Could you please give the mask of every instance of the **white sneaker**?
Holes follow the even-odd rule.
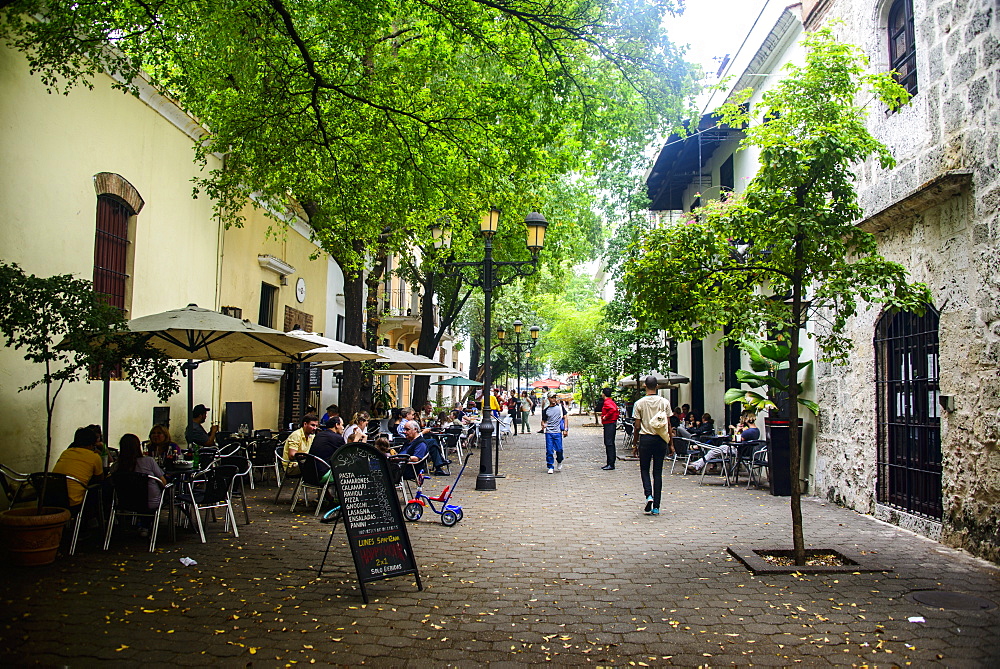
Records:
[[[563,465],[561,462],[556,465],[556,470],[558,471],[562,471],[563,467]]]
[[[554,474],[554,469],[550,467],[547,471],[548,474]]]

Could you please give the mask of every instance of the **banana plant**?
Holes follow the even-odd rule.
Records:
[[[789,394],[791,380],[784,382],[782,376],[789,380],[791,375],[787,373],[791,349],[784,341],[744,340],[739,347],[749,354],[751,371],[741,369],[736,371],[736,377],[741,384],[749,385],[751,389],[733,388],[727,390],[724,397],[725,404],[741,403],[746,407],[757,412],[764,410],[779,410],[778,400]],[[797,401],[815,415],[819,415],[819,405],[815,402],[801,397],[802,385],[798,383],[795,377]],[[798,363],[798,372],[812,364],[812,359]],[[800,357],[802,349],[798,348]]]

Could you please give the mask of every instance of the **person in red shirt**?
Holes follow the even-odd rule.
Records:
[[[619,417],[619,410],[617,405],[611,398],[612,390],[608,387],[601,389],[604,396],[601,408],[601,420],[604,432],[603,433],[606,452],[607,463],[602,469],[606,471],[614,470],[616,461],[615,441],[616,437],[617,422]]]

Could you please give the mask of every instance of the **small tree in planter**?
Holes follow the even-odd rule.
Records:
[[[152,389],[163,402],[180,389],[175,375],[176,365],[160,351],[149,346],[142,336],[129,333],[125,319],[119,310],[106,304],[94,290],[91,282],[65,274],[44,278],[28,274],[17,265],[0,262],[0,333],[6,346],[22,352],[25,360],[43,365],[44,371],[41,377],[18,390],[25,391],[44,385],[46,418],[44,471],[49,471],[52,442],[52,421],[56,402],[66,383],[80,380],[91,366],[105,371],[119,366],[134,388],[144,392]],[[44,497],[44,488],[39,494],[38,510],[40,514]]]
[[[887,73],[865,74],[866,60],[857,47],[837,42],[828,28],[805,36],[805,65],[785,65],[786,78],[763,93],[759,105],[745,105],[751,93],[745,90],[717,112],[725,126],[745,129],[741,148],[754,147],[760,150],[760,168],[741,194],[708,204],[686,223],[648,231],[626,266],[625,284],[636,315],[660,326],[677,339],[697,339],[727,327],[728,337],[739,344],[743,333],[757,333],[764,322],[787,342],[787,369],[799,371],[800,337],[815,336],[821,357],[832,361],[845,360],[851,346],[846,324],[860,309],[874,304],[921,313],[931,298],[927,286],[909,282],[907,269],[880,256],[876,239],[856,226],[863,216],[855,188],[855,166],[872,158],[884,169],[895,165],[889,149],[870,134],[864,122],[870,97],[893,109],[908,101],[908,94]],[[799,482],[800,444],[798,425],[798,382],[787,385],[790,452],[792,537],[796,566],[805,564]],[[806,323],[819,315],[826,326],[814,333],[802,333]]]

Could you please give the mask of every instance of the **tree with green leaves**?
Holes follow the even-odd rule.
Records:
[[[27,273],[17,265],[0,262],[0,333],[6,346],[22,352],[26,361],[42,365],[44,370],[39,378],[18,390],[25,392],[44,385],[46,418],[44,471],[48,471],[51,457],[53,417],[57,400],[65,384],[78,381],[91,369],[99,371],[118,367],[134,388],[142,392],[152,390],[164,402],[180,388],[176,377],[177,363],[168,359],[164,353],[150,346],[142,335],[130,333],[121,311],[109,305],[95,292],[91,282],[68,275],[40,277]],[[43,493],[39,498],[39,509],[44,498]]]
[[[907,101],[907,93],[887,74],[865,74],[866,59],[857,47],[837,42],[827,28],[804,37],[805,63],[785,65],[785,77],[751,106],[749,90],[734,98],[717,112],[725,125],[746,128],[742,146],[760,150],[760,168],[742,194],[708,204],[684,223],[650,231],[627,264],[626,285],[640,318],[658,325],[677,338],[701,338],[728,325],[733,339],[759,336],[763,324],[771,324],[772,333],[783,341],[788,370],[800,370],[801,333],[809,320],[817,322],[814,335],[824,360],[842,360],[851,348],[846,326],[863,304],[922,312],[930,297],[927,287],[909,282],[906,268],[881,257],[874,237],[855,226],[864,214],[856,198],[854,169],[872,157],[885,169],[893,165],[892,153],[865,128],[866,108],[874,101],[895,108]],[[800,435],[798,427],[800,384],[793,377],[787,381],[791,450],[791,511],[796,565],[805,560],[800,499]]]
[[[116,74],[118,87],[134,93],[136,81],[146,78],[206,124],[211,133],[195,146],[196,157],[204,163],[212,152],[226,155],[224,166],[207,174],[195,187],[211,196],[226,223],[237,224],[245,202],[267,203],[269,212],[284,212],[290,199],[300,202],[321,245],[345,270],[346,341],[363,346],[363,280],[376,242],[400,253],[424,231],[428,217],[447,215],[469,221],[490,205],[509,211],[545,211],[559,176],[629,166],[658,130],[678,118],[692,85],[688,67],[663,32],[662,18],[679,7],[674,0],[576,2],[557,0],[544,6],[525,0],[498,3],[487,0],[409,0],[360,4],[334,0],[135,0],[50,3],[39,0],[1,0],[0,37],[25,53],[32,69],[52,91],[63,91],[104,71]],[[345,364],[344,388],[351,393],[362,384],[360,364]]]

